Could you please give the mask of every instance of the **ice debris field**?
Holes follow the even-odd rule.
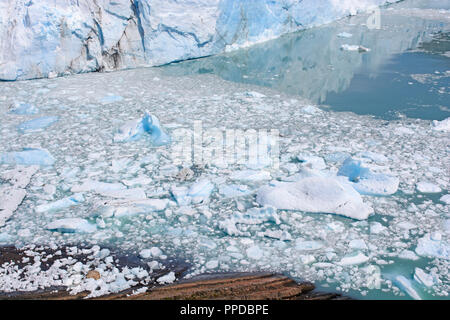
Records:
[[[449,120],[433,121],[406,118],[390,121],[347,113],[325,111],[300,98],[257,87],[229,82],[212,75],[176,77],[164,76],[159,69],[142,69],[103,74],[86,74],[63,78],[1,83],[0,106],[1,119],[0,152],[0,244],[7,245],[56,248],[82,243],[91,259],[86,262],[65,258],[49,269],[41,267],[42,255],[31,250],[32,270],[23,270],[13,264],[0,266],[0,292],[29,291],[52,285],[65,285],[71,293],[87,291],[93,296],[119,291],[150,280],[152,271],[167,259],[176,258],[189,264],[186,277],[208,272],[267,270],[286,273],[295,278],[316,282],[319,287],[360,297],[398,297],[420,299],[447,297],[449,292],[450,226],[449,210],[450,152]],[[211,164],[186,167],[174,165],[172,145],[176,142],[172,132],[178,128],[192,128],[194,120],[201,120],[204,128],[259,129],[279,129],[280,168],[238,164],[222,167]],[[118,270],[113,265],[105,246],[137,254],[147,268]],[[81,277],[93,268],[102,275],[100,279]],[[170,283],[177,279],[171,271],[157,282]]]

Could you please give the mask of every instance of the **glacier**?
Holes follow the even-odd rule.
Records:
[[[366,11],[397,0],[348,0],[344,1],[328,0],[282,0],[278,1],[236,0],[102,0],[56,0],[52,1],[0,0],[0,80],[18,80],[61,76],[66,74],[96,71],[108,71],[140,67],[164,65],[171,62],[201,57],[215,54],[274,38],[287,33],[326,23],[362,11]]]

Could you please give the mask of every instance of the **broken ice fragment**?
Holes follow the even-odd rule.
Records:
[[[243,213],[237,213],[229,218],[219,222],[219,227],[226,233],[231,236],[241,236],[246,234],[237,228],[237,224],[243,224],[252,225],[261,224],[265,222],[273,222],[280,225],[281,221],[277,213],[276,208],[270,206],[266,206],[262,208],[250,208],[247,212]]]
[[[221,185],[219,188],[219,193],[225,197],[223,198],[235,198],[244,196],[248,195],[252,192],[247,185],[238,185],[233,184],[229,185]]]
[[[179,206],[183,206],[188,205],[192,203],[196,204],[201,203],[206,203],[209,199],[210,196],[215,187],[211,181],[207,179],[202,179],[192,184],[189,188],[182,186],[184,187],[175,187],[175,186],[171,188],[171,193],[175,199]]]
[[[252,182],[266,180],[270,180],[271,178],[270,172],[262,170],[263,171],[249,170],[243,170],[239,171],[234,172],[230,175],[230,179],[234,180],[245,181],[250,181]]]
[[[412,298],[416,300],[422,300],[422,298],[421,297],[413,287],[412,282],[403,276],[401,275],[396,277],[395,277],[394,281],[397,286],[404,291]]]
[[[423,181],[416,184],[416,186],[417,190],[422,193],[439,193],[442,191],[440,187],[430,182]]]
[[[63,233],[91,233],[96,231],[96,226],[88,222],[87,220],[79,218],[66,218],[64,219],[56,220],[48,224],[46,228],[52,231],[57,231]]]
[[[338,263],[338,264],[342,266],[355,265],[361,264],[366,262],[369,261],[369,258],[359,251],[352,254],[344,256]]]
[[[432,275],[429,274],[420,268],[415,268],[414,279],[417,282],[427,287],[431,287],[434,285],[435,281]]]
[[[323,159],[323,158],[320,157],[302,153],[298,155],[297,154],[297,159],[302,163],[314,170],[322,170],[326,168],[326,165]]]
[[[50,211],[56,211],[73,206],[74,206],[84,201],[84,199],[83,194],[79,193],[73,195],[69,197],[45,204],[37,206],[36,208],[36,212],[40,213]]]
[[[361,194],[366,195],[391,195],[398,191],[399,178],[380,173],[373,173],[369,168],[363,167],[360,160],[355,160],[351,158],[347,158],[341,167],[338,172],[338,176],[346,176],[353,187],[356,190]]]
[[[259,248],[260,247],[256,245],[247,249],[246,252],[247,256],[251,259],[259,260],[260,259],[263,257],[263,251]]]
[[[21,123],[18,127],[18,130],[23,133],[38,131],[46,128],[50,126],[57,121],[58,121],[58,117],[54,116],[47,116],[49,117],[44,117],[38,118]]]
[[[438,237],[431,235],[433,234],[428,233],[424,237],[419,239],[415,252],[420,256],[427,257],[432,257],[439,258],[447,260],[450,260],[450,247],[448,243]]]
[[[158,278],[157,281],[158,283],[163,284],[168,284],[172,283],[176,280],[175,273],[173,272],[169,272],[169,273],[163,276]]]
[[[346,51],[357,51],[361,53],[364,52],[369,52],[370,50],[370,49],[365,47],[361,45],[354,45],[344,44],[341,46],[341,50]]]
[[[340,32],[337,36],[341,38],[351,38],[353,35],[351,33],[343,32],[341,34]]]
[[[12,107],[10,111],[10,113],[21,115],[27,115],[36,114],[40,111],[35,106],[29,103],[17,102],[15,102]]]
[[[435,120],[433,122],[433,129],[437,131],[450,132],[450,117],[441,121]]]
[[[146,132],[148,135],[149,133],[152,143],[157,146],[167,145],[171,142],[171,138],[162,127],[158,118],[157,117],[146,112],[142,119],[133,120],[129,121],[122,126],[114,136],[114,142],[125,142],[134,141],[142,138]]]
[[[123,97],[118,95],[110,94],[107,95],[100,99],[100,103],[105,104],[103,105],[108,104],[116,102],[119,102],[123,100]]]
[[[334,178],[315,176],[302,179],[297,182],[280,182],[273,186],[271,185],[261,187],[257,193],[257,202],[261,205],[271,205],[278,209],[291,210],[296,210],[319,213],[333,213],[356,219],[366,219],[374,211],[371,207],[364,203],[360,195],[352,187],[340,183]]]
[[[0,163],[8,164],[25,165],[31,165],[50,166],[54,164],[55,160],[52,156],[48,151],[44,149],[24,148],[22,151],[6,152],[0,155]]]
[[[22,202],[26,195],[26,191],[21,188],[12,187],[8,186],[2,186],[0,189],[0,227],[4,226],[7,220],[11,217],[14,212]]]

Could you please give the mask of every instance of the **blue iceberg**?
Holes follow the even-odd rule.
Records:
[[[54,116],[50,116],[46,117],[42,117],[27,121],[22,123],[18,126],[18,130],[23,133],[38,131],[46,128],[50,126],[57,121],[58,121],[58,117]]]
[[[160,146],[169,144],[171,141],[170,137],[162,127],[158,118],[157,117],[146,112],[142,119],[134,120],[128,122],[123,125],[114,136],[114,142],[128,142],[138,140],[142,138],[146,134],[150,135],[151,141],[153,145]]]
[[[31,165],[50,166],[54,164],[55,160],[51,154],[47,150],[43,149],[24,148],[22,151],[7,152],[0,155],[0,163],[6,164],[21,165]]]

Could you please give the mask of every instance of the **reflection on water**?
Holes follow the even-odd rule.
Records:
[[[248,48],[216,56],[173,64],[163,68],[167,74],[177,75],[201,73],[212,73],[230,81],[254,84],[273,88],[287,93],[300,95],[318,104],[324,104],[337,111],[351,111],[361,114],[370,114],[388,119],[397,117],[400,113],[409,117],[440,120],[449,116],[450,72],[449,42],[450,38],[450,16],[446,10],[435,9],[436,3],[431,1],[429,7],[434,9],[420,9],[408,8],[403,4],[381,10],[382,28],[370,30],[366,27],[367,16],[356,16],[325,26],[289,35]],[[360,45],[372,49],[367,53],[352,52],[340,50],[343,44]],[[423,8],[423,1],[411,1],[413,5]],[[349,38],[341,36],[344,32],[353,35]]]

